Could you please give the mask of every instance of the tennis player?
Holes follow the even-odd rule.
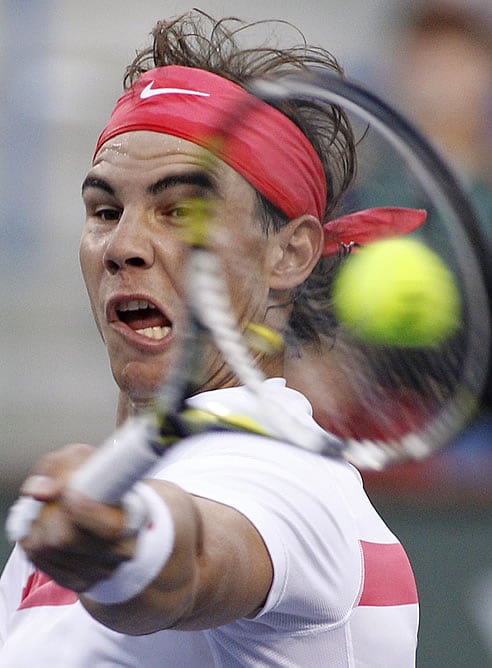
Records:
[[[261,434],[213,431],[186,438],[172,448],[150,477],[132,490],[146,506],[149,522],[135,534],[124,507],[99,504],[68,488],[68,479],[94,451],[89,445],[69,446],[44,458],[23,485],[22,493],[46,504],[26,537],[16,546],[2,576],[0,591],[0,665],[11,668],[159,667],[338,667],[408,668],[415,665],[418,612],[416,584],[404,549],[370,504],[357,471],[345,461],[323,458]],[[228,148],[204,164],[202,144],[224,120],[224,110],[248,104],[247,82],[253,76],[298,71],[315,62],[339,72],[337,62],[322,49],[305,46],[289,49],[240,49],[233,33],[245,25],[231,20],[217,21],[197,12],[155,26],[152,46],[138,55],[127,71],[124,91],[97,143],[92,164],[82,188],[87,213],[80,251],[82,269],[96,322],[107,350],[119,392],[118,423],[148,407],[181,352],[186,328],[185,272],[187,247],[180,230],[191,214],[190,200],[208,201],[223,232],[216,244],[231,288],[231,298],[241,329],[251,320],[287,330],[298,355],[304,345],[330,333],[331,319],[317,317],[328,293],[319,294],[320,276],[325,284],[337,243],[350,243],[337,226],[337,239],[328,233],[334,213],[351,181],[355,167],[354,137],[344,114],[335,107],[308,102],[281,112],[262,102],[240,123],[230,123]],[[260,408],[212,348],[205,354],[206,376],[188,404],[200,408],[213,402],[254,419]],[[267,357],[259,353],[256,360],[266,374],[265,389],[314,429],[309,400],[285,384],[284,353]]]

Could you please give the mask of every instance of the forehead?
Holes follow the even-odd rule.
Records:
[[[145,180],[167,172],[180,172],[205,170],[221,192],[226,193],[230,190],[240,189],[254,192],[253,188],[238,172],[208,151],[195,143],[167,134],[148,131],[132,131],[117,136],[107,141],[98,152],[94,159],[91,171],[107,173],[123,178],[127,175],[133,180],[140,178]]]

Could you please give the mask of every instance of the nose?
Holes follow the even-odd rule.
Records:
[[[136,212],[124,212],[112,231],[104,253],[103,260],[105,268],[111,273],[115,273],[126,267],[134,267],[147,268],[153,265],[155,257],[154,246],[152,242],[152,236],[145,223],[144,215],[140,215]]]

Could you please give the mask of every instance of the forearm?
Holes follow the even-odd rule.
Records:
[[[132,635],[146,634],[175,626],[192,611],[199,586],[199,566],[202,549],[202,520],[193,497],[174,485],[155,481],[146,481],[152,491],[139,488],[152,502],[153,509],[149,516],[149,526],[142,529],[135,543],[135,555],[130,561],[123,564],[109,579],[97,584],[85,594],[81,594],[81,602],[91,615],[100,622],[116,631]],[[151,576],[157,568],[157,576]]]
[[[171,556],[157,577],[151,581],[142,593],[122,604],[110,605],[97,605],[84,599],[84,604],[92,615],[102,623],[115,630],[134,635],[153,632],[165,628],[178,628],[182,630],[197,630],[222,625],[237,619],[255,614],[264,602],[269,590],[273,576],[271,562],[260,535],[249,521],[234,509],[203,498],[189,495],[178,488],[154,481],[150,484],[164,494],[167,502],[174,506],[176,540]]]
[[[251,522],[234,508],[194,495],[169,482],[155,480],[138,483],[157,498],[157,507],[163,506],[168,528],[163,530],[155,522],[155,532],[150,531],[151,545],[144,548],[144,561],[139,561],[139,536],[127,535],[127,514],[123,506],[100,503],[71,488],[68,483],[74,471],[93,453],[93,449],[78,445],[63,449],[43,460],[36,473],[24,482],[22,493],[41,502],[43,512],[32,522],[29,533],[22,541],[22,546],[32,562],[62,586],[79,593],[82,603],[94,618],[116,631],[134,635],[151,633],[165,628],[196,629],[211,628],[255,613],[264,602],[272,582],[272,564],[261,537]],[[96,597],[90,596],[95,588]]]

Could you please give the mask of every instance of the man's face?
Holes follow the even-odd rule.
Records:
[[[99,152],[83,186],[86,217],[80,248],[81,265],[96,322],[107,347],[114,377],[121,390],[136,402],[146,402],[160,386],[177,355],[186,332],[185,277],[188,247],[179,230],[190,214],[185,201],[195,198],[209,199],[218,225],[217,248],[224,262],[236,314],[243,326],[249,321],[264,322],[266,317],[270,274],[275,258],[275,243],[263,234],[255,216],[256,196],[252,187],[235,171],[220,161],[215,161],[204,170],[204,151],[194,144],[169,135],[139,131],[121,135],[107,142]],[[232,381],[218,354],[209,353],[207,359],[208,373],[203,386],[209,389]]]

